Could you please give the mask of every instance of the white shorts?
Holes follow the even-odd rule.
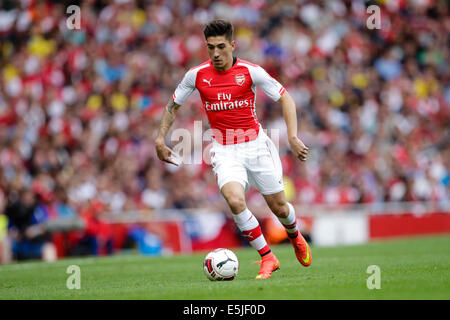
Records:
[[[258,136],[255,140],[248,142],[230,145],[222,145],[213,139],[213,144],[210,152],[211,164],[220,190],[227,183],[232,181],[239,182],[247,192],[250,185],[258,189],[261,194],[266,195],[277,193],[284,190],[283,175],[281,162],[278,151],[271,139],[264,132],[261,127]]]

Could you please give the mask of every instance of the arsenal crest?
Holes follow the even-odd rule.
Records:
[[[235,75],[235,80],[238,85],[242,86],[245,81],[245,75],[243,74],[239,74]]]

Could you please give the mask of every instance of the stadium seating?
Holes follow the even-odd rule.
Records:
[[[304,165],[290,155],[281,108],[258,91],[257,113],[262,125],[278,134],[278,146],[283,164],[288,200],[295,204],[328,205],[370,204],[384,202],[448,201],[450,174],[450,145],[448,141],[450,90],[448,82],[448,38],[445,21],[447,10],[445,1],[391,1],[381,4],[381,30],[366,29],[366,1],[214,1],[207,5],[205,1],[81,1],[81,30],[69,30],[67,26],[66,1],[3,1],[0,10],[0,214],[7,212],[8,205],[25,190],[31,190],[41,211],[34,212],[30,224],[78,216],[86,222],[86,228],[74,230],[64,242],[69,248],[63,249],[63,240],[58,240],[60,255],[69,254],[72,247],[86,243],[84,252],[99,254],[112,252],[112,229],[101,221],[100,213],[116,219],[122,212],[149,211],[168,209],[207,209],[228,214],[228,210],[217,188],[216,181],[207,163],[182,165],[178,168],[162,163],[156,156],[153,142],[163,109],[186,70],[208,59],[201,28],[214,17],[229,19],[234,25],[238,56],[262,66],[285,86],[295,100],[299,117],[299,136],[312,151],[309,159]],[[203,131],[208,128],[198,93],[194,93],[181,109],[174,127],[188,129],[191,133],[199,122]],[[261,196],[252,189],[248,194],[249,207],[261,204]],[[193,153],[206,151],[208,140],[195,145]]]

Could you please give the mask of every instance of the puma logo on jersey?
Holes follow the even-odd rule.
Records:
[[[208,80],[204,79],[203,78],[203,82],[208,83],[209,86],[211,86],[211,84],[212,78]]]

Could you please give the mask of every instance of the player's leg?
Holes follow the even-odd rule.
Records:
[[[234,181],[229,181],[221,188],[221,192],[226,201],[229,206],[231,211],[232,211],[233,215],[238,215],[246,209],[245,192],[244,186],[240,182]]]
[[[279,263],[274,256],[269,247],[262,233],[258,221],[247,207],[245,199],[245,192],[249,185],[248,180],[247,171],[242,160],[242,152],[237,148],[244,148],[240,146],[223,146],[215,142],[210,152],[213,171],[216,177],[217,183],[221,192],[228,204],[233,214],[234,219],[238,228],[247,239],[252,247],[256,249],[264,261],[270,261],[265,263],[261,267],[264,276],[259,276],[265,278],[270,277],[272,271],[279,267]]]
[[[258,221],[251,211],[247,208],[245,200],[245,191],[244,187],[240,182],[230,181],[221,188],[221,192],[228,204],[233,214],[233,218],[237,226],[243,235],[249,242],[252,247],[260,254],[262,260],[261,269],[257,276],[257,279],[269,278],[272,272],[279,269],[279,262],[271,251],[262,232]]]
[[[310,247],[303,237],[298,229],[296,215],[294,207],[290,203],[286,201],[285,193],[282,191],[274,194],[267,194],[263,196],[272,212],[274,213],[285,228],[290,241],[294,248],[297,259],[304,266],[310,266],[312,259]]]
[[[286,201],[284,190],[282,166],[278,151],[271,139],[264,134],[262,134],[255,147],[255,157],[247,159],[247,173],[249,182],[258,189],[265,199],[270,209],[278,218],[285,227],[291,242],[294,247],[297,258],[302,265],[309,266],[311,262],[311,254],[309,246],[298,230],[295,211],[293,206]]]
[[[287,232],[289,237],[295,238],[298,233],[298,229],[296,219],[295,211],[291,204],[287,202],[284,191],[280,191],[280,192],[273,194],[262,195],[270,209],[275,215],[285,228]]]

